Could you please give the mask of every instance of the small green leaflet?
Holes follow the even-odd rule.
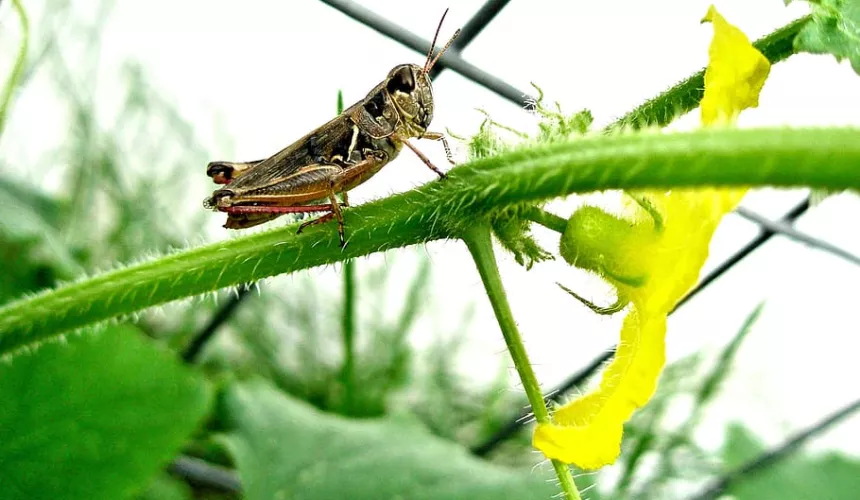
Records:
[[[812,20],[803,27],[794,40],[794,46],[796,50],[818,54],[831,53],[839,61],[847,58],[855,72],[860,76],[860,0],[805,0],[810,4],[812,12]],[[794,0],[785,0],[786,5]]]

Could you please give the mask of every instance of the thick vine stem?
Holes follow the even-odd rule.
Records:
[[[472,256],[478,270],[510,354],[520,378],[535,417],[537,423],[550,423],[550,417],[538,382],[530,362],[507,299],[502,283],[492,245],[490,229],[489,224],[475,224],[463,232],[461,236]],[[568,466],[553,459],[553,465],[560,482],[562,490],[568,500],[581,500]]]
[[[560,143],[523,148],[452,169],[448,179],[344,211],[348,245],[341,250],[336,230],[329,225],[316,226],[297,236],[293,225],[188,250],[106,273],[7,304],[0,309],[0,355],[57,336],[66,331],[171,301],[280,274],[437,239],[456,237],[462,227],[494,211],[518,203],[543,201],[551,198],[606,189],[672,188],[710,186],[765,185],[783,187],[805,186],[838,190],[860,188],[860,129],[792,129],[782,128],[750,130],[712,129],[676,134],[646,133],[597,136]]]

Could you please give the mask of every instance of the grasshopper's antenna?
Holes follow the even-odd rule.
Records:
[[[460,29],[458,29],[440,52],[434,58],[433,54],[441,27],[449,9],[446,8],[440,21],[431,44],[431,47],[426,60],[424,68],[424,73],[427,74],[446,50],[447,50],[460,33]]]

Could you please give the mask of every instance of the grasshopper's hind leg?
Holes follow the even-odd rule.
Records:
[[[331,202],[331,211],[316,219],[302,223],[297,230],[297,234],[299,234],[308,226],[320,224],[330,221],[332,218],[336,218],[338,225],[338,230],[341,248],[342,247],[346,246],[343,216],[341,209],[335,194],[334,184],[332,185],[329,191],[328,196]]]

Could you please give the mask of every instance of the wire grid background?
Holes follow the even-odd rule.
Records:
[[[304,1],[278,5],[260,0],[238,6],[217,3],[157,1],[116,6],[104,36],[102,76],[116,81],[114,62],[132,56],[140,61],[158,88],[170,94],[193,123],[209,123],[213,158],[250,159],[265,156],[331,117],[336,91],[342,87],[347,103],[357,100],[398,62],[420,62],[445,3],[434,1]],[[460,25],[465,30],[435,76],[436,128],[462,134],[474,133],[482,117],[474,108],[485,108],[499,121],[527,129],[534,121],[522,108],[532,79],[570,112],[586,107],[593,110],[598,128],[703,66],[711,29],[697,24],[709,2],[671,1],[643,4],[631,1],[604,2],[599,5],[556,1],[518,1],[456,2],[439,37],[445,39]],[[739,356],[736,369],[704,424],[703,439],[717,446],[726,420],[739,419],[773,443],[857,396],[839,382],[860,379],[856,353],[860,348],[852,287],[860,272],[844,260],[771,234],[740,216],[730,216],[719,230],[703,275],[702,291],[672,317],[668,339],[670,360],[692,351],[724,344],[758,302],[767,300],[765,311]],[[557,279],[599,302],[611,300],[610,290],[594,279],[555,262],[527,273],[508,258],[502,258],[502,273],[540,379],[548,388],[570,385],[595,358],[605,357],[617,334],[619,318],[597,318],[554,287]],[[745,112],[740,125],[817,124],[859,124],[858,81],[848,67],[829,58],[800,55],[774,67],[758,109]],[[452,313],[427,320],[418,338],[437,329],[457,329],[458,306],[476,302],[478,314],[466,332],[470,345],[463,369],[478,381],[492,378],[507,355],[469,257],[455,242],[428,244],[426,251],[435,264],[435,304]],[[857,197],[842,195],[810,208],[806,190],[761,190],[749,195],[743,207],[770,220],[783,220],[855,254],[860,253],[858,233],[850,229],[860,211]],[[797,3],[787,10],[779,1],[766,6],[730,1],[717,3],[723,14],[755,39],[805,13]],[[59,137],[67,125],[62,118],[43,120],[50,103],[28,98],[15,105],[17,140],[6,144],[24,157],[36,149],[26,138]],[[350,198],[359,202],[410,188],[434,178],[419,162],[404,155]],[[818,445],[860,453],[860,444],[847,437],[857,432],[857,421],[830,432]],[[197,209],[210,187],[200,164],[200,183],[189,187],[189,200],[179,200],[177,211]],[[430,142],[422,148],[438,165],[445,165],[443,154]],[[338,269],[318,270],[320,283],[335,283]],[[669,128],[695,127],[697,113],[690,113]],[[567,214],[579,201],[550,204],[555,213]],[[214,217],[207,233],[223,239],[220,217]],[[115,82],[104,89],[107,102],[120,95]],[[551,249],[554,236],[537,228],[538,237]]]

